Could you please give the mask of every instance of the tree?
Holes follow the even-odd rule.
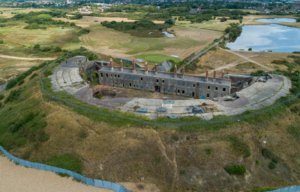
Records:
[[[36,49],[40,49],[40,44],[35,44],[33,48]]]
[[[252,48],[249,48],[248,51],[252,51]]]
[[[165,22],[165,24],[174,25],[175,24],[175,20],[174,20],[171,18],[167,19]]]
[[[224,16],[222,19],[221,17],[221,22],[223,22],[227,21],[227,20]]]

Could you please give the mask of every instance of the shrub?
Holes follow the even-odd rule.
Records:
[[[176,135],[173,135],[172,139],[173,137],[173,140],[178,141],[179,139],[180,138]]]
[[[22,80],[18,82],[18,86],[22,85],[24,82],[23,78]]]
[[[250,147],[245,143],[241,141],[238,138],[234,137],[230,137],[230,139],[229,139],[232,143],[234,149],[237,153],[242,154],[244,158],[250,157],[251,155]]]
[[[40,44],[35,44],[33,48],[36,49],[40,49]]]
[[[83,139],[87,137],[88,136],[87,131],[83,130],[82,129],[79,133],[79,138],[82,138]]]
[[[22,90],[20,87],[18,90],[14,90],[10,92],[10,93],[5,100],[4,103],[12,102],[18,99],[21,94]]]
[[[36,73],[35,73],[29,78],[32,79],[37,76],[39,75]]]
[[[256,164],[259,165],[260,164],[260,160],[256,160]]]
[[[278,163],[280,161],[276,158],[272,158],[272,160],[274,163]]]
[[[0,94],[0,99],[1,101],[4,97],[4,95],[2,94]]]
[[[78,159],[68,154],[64,154],[66,155],[57,156],[55,155],[48,159],[45,163],[45,164],[62,168],[73,171],[79,173],[81,172],[82,168],[82,162]]]
[[[231,175],[235,174],[238,175],[244,175],[246,172],[246,168],[242,165],[229,165],[224,168],[226,172],[230,174]]]
[[[53,72],[52,71],[48,69],[48,71],[47,69],[44,73],[44,75],[48,77],[48,76],[53,75]]]
[[[186,173],[185,169],[184,171],[183,169],[181,172],[180,170],[180,175],[182,175]]]
[[[264,148],[262,150],[262,155],[267,158],[271,159],[276,156],[269,150],[270,149]]]
[[[189,140],[190,140],[190,136],[187,136],[186,139]]]
[[[103,93],[98,93],[97,96],[99,99],[102,99],[103,95]]]
[[[11,79],[13,80],[8,81],[6,88],[6,90],[8,90],[16,86],[18,82],[17,81],[16,79]]]
[[[174,25],[175,24],[175,20],[171,18],[170,18],[166,20],[165,23],[165,24]]]
[[[223,19],[222,17],[220,21],[223,22],[227,21],[227,20],[224,16]]]
[[[26,117],[24,117],[16,123],[14,124],[12,130],[11,130],[13,133],[16,132],[23,126],[34,119],[35,115],[33,112],[29,112],[29,113],[24,116]]]
[[[206,150],[206,154],[211,154],[212,150],[211,152],[211,149],[206,149],[205,152]]]
[[[3,44],[5,42],[2,40],[0,40],[0,44]]]
[[[44,47],[40,50],[43,52],[47,52],[51,51],[51,47]]]
[[[270,162],[269,165],[268,165],[270,169],[275,169],[276,168],[276,164],[274,162]]]

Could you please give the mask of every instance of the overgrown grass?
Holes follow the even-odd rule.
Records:
[[[66,154],[65,155],[57,156],[55,155],[50,158],[44,162],[45,164],[53,166],[62,168],[73,171],[79,173],[81,173],[82,167],[83,166],[81,161],[77,158],[72,156],[73,155]]]
[[[230,137],[229,140],[231,142],[233,147],[236,152],[237,153],[241,155],[243,155],[244,158],[250,157],[251,155],[250,147],[245,143],[240,140],[236,137]]]
[[[227,166],[223,169],[227,170],[225,171],[231,175],[244,175],[246,172],[246,167],[245,169],[244,165],[229,165]]]
[[[158,64],[166,60],[175,60],[173,61],[177,62],[181,61],[177,58],[164,55],[156,54],[146,54],[144,55],[140,55],[136,56],[136,58],[140,58],[143,59],[149,63],[158,63]]]

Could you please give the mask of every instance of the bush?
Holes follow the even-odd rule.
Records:
[[[275,169],[276,168],[276,164],[274,162],[270,162],[269,165],[268,165],[270,169]]]
[[[48,76],[53,75],[53,72],[52,71],[48,69],[48,71],[47,69],[44,73],[44,75],[48,77]]]
[[[176,135],[173,135],[172,139],[173,137],[173,140],[178,141],[179,139],[180,138]]]
[[[229,165],[224,168],[226,172],[230,174],[231,175],[235,174],[238,175],[244,175],[246,172],[246,168],[242,165]]]
[[[15,90],[11,91],[7,98],[5,99],[4,103],[12,102],[18,99],[21,94],[22,90],[20,87],[18,90]]]
[[[40,44],[35,44],[33,48],[36,49],[40,49]]]
[[[6,88],[6,90],[8,90],[16,86],[18,82],[17,81],[16,79],[11,79],[13,80],[8,81]]]
[[[79,38],[78,37],[74,37],[76,38],[73,38],[71,42],[74,43],[80,43],[81,42]]]
[[[0,100],[2,100],[5,96],[2,94],[0,94]]]
[[[238,138],[234,137],[230,137],[229,139],[232,143],[232,145],[234,149],[237,153],[242,154],[244,158],[250,157],[251,155],[250,147],[245,143],[239,140]]]
[[[280,161],[276,158],[272,158],[272,160],[274,163],[278,163]]]
[[[270,149],[264,148],[262,150],[262,155],[267,158],[271,159],[276,156],[269,150]]]
[[[175,20],[171,18],[170,18],[166,20],[165,23],[165,24],[174,25],[175,24]]]
[[[51,51],[51,47],[44,47],[40,50],[43,52],[47,52]]]
[[[32,79],[37,76],[39,75],[36,73],[35,73],[29,78]]]
[[[22,85],[24,82],[23,78],[22,80],[18,82],[18,86]]]
[[[223,22],[227,21],[227,20],[224,16],[223,19],[222,17],[220,21]]]
[[[4,41],[2,40],[0,40],[0,44],[4,44]]]
[[[87,131],[83,130],[82,129],[79,133],[79,138],[82,138],[83,139],[87,137],[88,136]]]
[[[24,116],[26,117],[24,117],[16,123],[14,124],[12,130],[11,130],[13,133],[16,132],[23,126],[34,119],[35,115],[33,112],[29,112],[29,113]]]
[[[211,149],[206,149],[205,152],[206,150],[206,154],[211,154],[212,150],[211,152]]]
[[[48,159],[45,163],[45,164],[53,166],[62,168],[73,171],[77,173],[80,173],[82,169],[82,162],[78,159],[68,154],[64,154],[66,155],[57,156],[55,155]]]
[[[259,165],[260,164],[260,160],[256,160],[256,164]]]

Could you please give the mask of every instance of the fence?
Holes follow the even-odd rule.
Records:
[[[17,158],[9,153],[1,146],[0,145],[0,149],[7,158],[23,166],[25,166],[31,168],[58,173],[67,174],[71,177],[75,178],[89,185],[96,187],[102,188],[109,189],[116,192],[130,192],[122,185],[115,183],[107,181],[95,179],[92,179],[84,176],[78,173],[68,170],[61,168],[56,167],[43,164],[37,163],[32,162]]]

